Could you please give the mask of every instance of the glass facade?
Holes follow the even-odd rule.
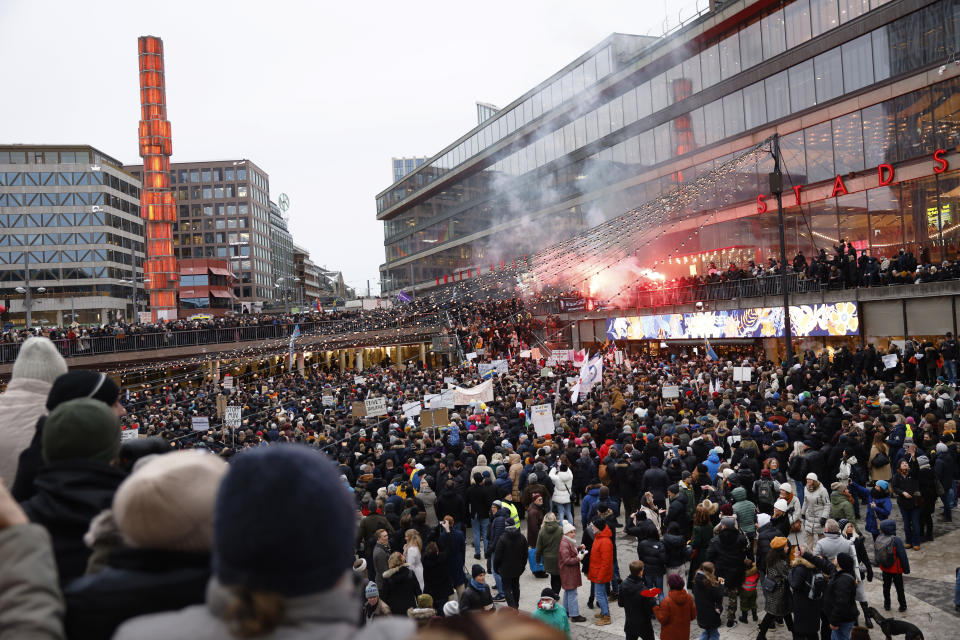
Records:
[[[662,123],[643,128],[667,104],[695,102],[699,90],[785,52],[886,2],[802,0],[781,3],[661,74],[623,87],[613,97],[568,123],[541,127],[506,156],[491,157],[488,165],[449,183],[438,193],[396,212],[384,221],[387,264],[383,268],[390,281],[406,286],[484,262],[493,246],[500,253],[517,256],[538,249],[494,231],[498,224],[535,212],[639,174],[703,148],[887,80],[909,74],[946,60],[950,51],[960,48],[960,4],[942,0],[867,33],[851,28],[850,40]],[[805,183],[831,178],[838,172],[858,171],[884,162],[903,162],[930,152],[935,133],[943,140],[955,138],[958,125],[949,105],[934,112],[933,101],[944,102],[949,87],[925,89],[785,137],[793,146],[783,145],[788,174]],[[602,210],[605,217],[619,214],[685,180],[683,173],[668,179],[657,179],[584,209]],[[603,220],[581,214],[578,206],[568,211],[549,214],[560,238]],[[703,207],[725,206],[735,201],[740,189],[754,197],[762,181],[758,173],[733,183],[728,192],[704,198]],[[712,170],[713,161],[697,166],[692,174]],[[465,243],[466,237],[486,233],[485,239]],[[424,254],[410,264],[390,265],[417,255]],[[898,120],[896,114],[907,111],[908,117]],[[459,243],[442,251],[444,243]]]

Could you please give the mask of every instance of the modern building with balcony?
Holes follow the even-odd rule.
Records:
[[[783,199],[788,260],[801,250],[807,255],[847,240],[860,252],[889,257],[903,247],[916,253],[927,248],[934,260],[956,256],[960,216],[960,4],[952,0],[736,0],[717,4],[661,39],[613,34],[376,196],[377,218],[384,221],[385,259],[380,275],[390,291],[434,286],[438,278],[517,258],[573,236],[710,173],[779,133],[785,185]],[[780,254],[776,206],[767,184],[773,156],[766,151],[724,179],[719,189],[698,194],[696,203],[665,215],[654,241],[636,254],[643,267],[672,256],[656,268],[669,278],[700,273],[712,263],[723,269],[731,259],[764,261]]]
[[[234,287],[237,279],[231,270],[231,262],[225,259],[203,258],[189,258],[178,261],[179,275],[179,317],[186,318],[199,314],[219,316],[235,311],[235,302]]]
[[[25,326],[28,308],[32,325],[102,324],[121,319],[132,322],[137,308],[145,309],[146,299],[143,288],[144,232],[140,211],[140,180],[123,169],[123,163],[89,145],[0,145],[0,298],[11,314],[10,321],[16,326]]]

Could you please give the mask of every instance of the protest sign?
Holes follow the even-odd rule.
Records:
[[[331,395],[324,395],[322,398],[322,406],[331,407],[335,406],[335,397]]]
[[[665,399],[679,398],[679,386],[674,385],[666,386],[666,385],[662,387],[662,397]]]
[[[415,417],[421,415],[422,406],[419,401],[415,401],[406,403],[402,404],[402,409],[404,417],[409,418]]]
[[[365,378],[361,376],[355,376],[354,379],[354,384],[357,385],[361,385],[365,384]]]
[[[541,378],[548,377],[554,377],[553,369],[550,367],[543,367],[540,372],[540,376]]]
[[[224,376],[223,383],[223,389],[234,389],[234,380],[233,376],[228,374]]]
[[[536,434],[542,436],[549,434],[553,434],[555,429],[552,405],[548,404],[542,404],[531,407],[532,421]]]
[[[492,402],[494,397],[493,394],[493,386],[491,380],[487,380],[481,384],[471,388],[455,387],[454,392],[454,403],[456,406],[469,405],[471,401],[484,402]]]
[[[226,406],[224,421],[225,425],[232,428],[239,428],[241,425],[242,407],[235,405]]]
[[[898,362],[897,354],[889,354],[882,356],[882,359],[885,369],[888,369],[896,367]]]
[[[352,403],[352,408],[351,415],[355,417],[366,417],[366,412],[365,403],[356,401]]]
[[[123,441],[139,438],[139,430],[136,426],[128,425],[121,427],[121,433],[120,440]]]
[[[542,357],[539,348],[532,348],[530,351],[530,357],[535,360],[539,360]]]
[[[529,350],[523,350],[519,352],[518,357],[521,358],[531,358],[531,351]]]
[[[194,431],[207,431],[209,428],[209,421],[208,417],[192,417],[192,427]]]
[[[387,414],[386,398],[382,397],[378,397],[376,398],[369,398],[365,400],[366,417],[379,417]]]
[[[749,382],[751,381],[752,371],[751,367],[733,367],[733,377],[734,381]]]

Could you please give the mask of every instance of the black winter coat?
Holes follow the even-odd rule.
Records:
[[[677,522],[681,532],[685,535],[689,534],[691,524],[688,517],[687,504],[688,499],[686,494],[682,492],[671,499],[664,521],[663,525],[664,531],[671,522]]]
[[[794,621],[794,633],[803,636],[815,636],[819,634],[821,625],[821,614],[824,602],[823,598],[810,600],[809,595],[811,582],[814,575],[822,573],[824,568],[832,569],[834,564],[807,551],[802,559],[794,560],[788,575],[788,582],[792,591],[791,605]]]
[[[761,573],[765,573],[766,557],[770,549],[770,544],[775,537],[789,537],[789,531],[790,525],[788,516],[785,515],[778,518],[772,519],[757,530],[757,565],[758,569]]]
[[[416,576],[408,565],[404,564],[384,572],[383,585],[380,589],[380,596],[390,609],[392,614],[405,616],[408,609],[416,606],[416,597],[422,593]]]
[[[741,585],[745,573],[744,559],[752,557],[752,551],[745,535],[736,529],[728,529],[724,528],[712,539],[707,551],[707,560],[713,562],[716,568],[718,576],[724,578],[726,584],[735,585]]]
[[[83,576],[72,582],[64,591],[67,613],[65,623],[67,637],[71,639],[108,640],[123,622],[137,616],[176,610],[204,602],[207,584],[210,577],[210,554],[120,548],[111,552],[108,559],[108,567],[99,573]]]
[[[638,544],[638,553],[639,559],[643,561],[645,565],[645,572],[663,577],[666,571],[667,562],[666,549],[663,541],[657,538],[644,538]]]
[[[491,592],[489,586],[479,591],[468,581],[459,601],[459,610],[461,614],[469,611],[474,612],[482,611],[487,607],[493,604]]]
[[[654,501],[658,506],[662,508],[666,506],[666,491],[670,483],[667,473],[660,467],[652,467],[646,471],[643,478],[642,487],[643,492],[650,491],[653,495]]]
[[[856,621],[858,616],[858,609],[856,599],[857,585],[853,575],[843,572],[838,572],[831,577],[823,597],[826,616],[831,625],[838,625],[847,622]]]
[[[619,606],[624,608],[626,616],[624,631],[627,636],[646,638],[653,638],[654,634],[652,626],[653,608],[656,603],[655,598],[641,595],[647,588],[642,579],[629,575],[621,584],[618,602]]]
[[[446,602],[453,589],[448,570],[449,560],[449,552],[441,547],[438,554],[423,553],[422,558],[424,581],[424,592],[430,594],[434,602]]]
[[[85,545],[82,539],[94,517],[111,505],[114,493],[126,475],[123,471],[100,462],[78,460],[50,463],[40,469],[34,481],[35,495],[21,504],[30,521],[44,526],[51,535],[55,557],[62,587],[84,574],[91,550]]]
[[[526,569],[528,558],[528,547],[526,538],[516,528],[508,527],[500,537],[494,552],[494,571],[504,577],[519,577]]]
[[[668,533],[663,536],[662,541],[666,557],[665,563],[667,567],[681,567],[686,561],[685,552],[686,544],[686,540],[683,536]]]
[[[720,627],[723,601],[725,594],[725,589],[720,584],[711,586],[702,572],[698,572],[695,577],[692,590],[697,614],[697,624],[704,629],[715,629]]]

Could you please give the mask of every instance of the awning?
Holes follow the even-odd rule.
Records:
[[[226,289],[210,289],[210,295],[221,298],[233,298],[233,293]]]
[[[220,275],[230,277],[236,277],[232,272],[226,269],[221,268],[217,267],[209,267],[210,272],[216,275]]]

